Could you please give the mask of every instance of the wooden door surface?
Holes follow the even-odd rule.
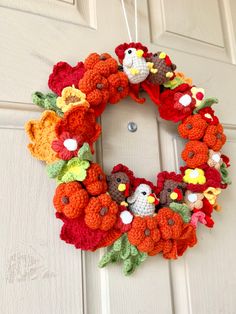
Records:
[[[236,234],[235,227],[236,221],[234,184],[222,194],[220,202],[224,210],[214,215],[216,227],[212,230],[200,227],[198,233],[199,244],[178,261],[170,262],[158,256],[148,259],[133,276],[127,278],[122,275],[120,268],[114,265],[102,270],[98,269],[97,263],[104,251],[93,253],[84,253],[59,240],[61,222],[55,219],[52,199],[56,183],[49,180],[46,174],[44,165],[31,157],[26,147],[28,141],[23,128],[24,123],[31,118],[39,117],[41,111],[31,103],[31,93],[36,90],[47,91],[47,78],[56,62],[62,60],[74,65],[93,51],[114,53],[114,47],[128,40],[124,18],[119,0],[0,0],[0,161],[0,203],[1,215],[0,238],[0,313],[5,314],[124,314],[128,313],[141,314],[236,314],[236,273],[234,263],[236,257],[235,240]],[[139,40],[153,51],[166,51],[180,70],[193,78],[195,84],[206,89],[208,96],[216,96],[220,101],[216,108],[216,112],[223,123],[228,140],[223,151],[232,158],[231,176],[233,180],[236,173],[236,108],[234,102],[234,90],[236,50],[236,3],[232,0],[174,0],[138,0],[138,26]],[[103,163],[105,171],[109,172],[116,163],[121,162],[133,169],[137,175],[154,181],[159,170],[176,170],[180,162],[179,156],[183,144],[177,136],[176,126],[161,120],[154,105],[148,100],[145,105],[139,105],[127,98],[117,105],[109,106],[101,119],[103,130],[98,157]],[[130,23],[134,25],[134,1],[129,0],[125,2]],[[127,125],[131,120],[139,126],[137,132],[131,134],[127,129]],[[130,28],[134,36],[134,26]]]

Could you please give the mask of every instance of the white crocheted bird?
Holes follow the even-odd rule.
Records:
[[[120,61],[123,65],[123,70],[124,72],[127,76],[131,84],[137,84],[142,82],[146,79],[149,74],[150,71],[155,71],[155,69],[153,69],[153,65],[155,65],[151,62],[146,62],[145,57],[148,55],[146,47],[139,43],[132,43],[128,44],[126,43],[117,47],[115,51]]]
[[[148,184],[145,184],[141,183],[143,184],[138,185],[134,192],[131,196],[127,198],[127,201],[129,205],[129,208],[133,214],[143,216],[148,216],[153,215],[155,211],[155,207],[159,202],[154,193],[152,193],[152,189],[151,188]]]

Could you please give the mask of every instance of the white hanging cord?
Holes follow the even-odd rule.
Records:
[[[134,0],[135,14],[135,41],[138,42],[138,15],[137,4],[137,0]]]
[[[132,42],[132,39],[129,25],[128,21],[125,7],[124,0],[121,0],[122,7],[125,20],[127,30],[129,38],[129,41]]]

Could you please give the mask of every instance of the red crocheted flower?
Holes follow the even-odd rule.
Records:
[[[169,208],[165,207],[163,207],[158,211],[157,218],[158,225],[160,229],[162,239],[166,240],[169,239],[175,239],[179,238],[180,235],[182,230],[183,221],[180,215]]]
[[[108,53],[104,53],[100,55],[96,53],[91,53],[86,59],[84,63],[86,70],[94,70],[98,73],[107,78],[108,76],[117,72],[118,70],[118,65],[117,61],[113,58]]]
[[[63,183],[58,186],[55,193],[53,200],[54,206],[58,212],[65,213],[63,214],[69,218],[75,218],[81,215],[83,212],[89,201],[88,193],[82,187],[78,182],[72,182],[68,183]]]
[[[115,74],[113,74],[108,77],[109,87],[109,103],[114,104],[118,102],[122,99],[126,97],[128,97],[127,96],[129,92],[129,88],[128,77],[122,72],[118,72]]]
[[[119,216],[115,225],[115,228],[119,230],[120,230],[121,233],[125,233],[129,231],[130,230],[132,226],[132,222],[134,217],[132,213],[124,206],[120,206],[119,209]]]
[[[182,120],[191,114],[194,108],[196,100],[195,99],[191,97],[191,87],[187,84],[182,84],[172,90],[166,90],[160,94],[160,104],[158,107],[160,115],[163,119],[168,120],[175,122]]]
[[[89,194],[96,196],[105,193],[107,190],[106,176],[99,164],[95,163],[92,163],[87,171],[86,179],[83,182],[84,185]]]
[[[99,245],[103,239],[107,236],[107,232],[99,229],[95,230],[90,229],[86,224],[84,220],[84,216],[79,217],[74,219],[69,219],[66,217],[61,213],[56,213],[56,217],[60,219],[64,222],[64,224],[61,230],[60,238],[66,242],[66,243],[73,244],[76,248],[84,250],[88,250],[92,251],[96,250]]]
[[[82,92],[86,94],[86,99],[89,103],[91,108],[94,109],[96,116],[97,116],[101,115],[104,110],[109,98],[108,83],[107,79],[103,76],[99,74],[96,70],[90,70],[86,71],[83,77],[80,81],[79,84],[79,88]]]
[[[207,162],[208,158],[208,148],[206,144],[202,142],[198,141],[190,141],[186,143],[185,148],[182,152],[181,156],[184,161],[186,162],[187,166],[191,168],[195,168]]]
[[[101,128],[99,124],[96,123],[96,117],[93,110],[83,106],[77,106],[65,112],[63,119],[57,123],[56,128],[56,133],[58,137],[64,132],[68,132],[72,136],[79,136],[80,140],[84,143],[85,142],[89,143],[89,144],[93,153],[93,144],[98,138],[101,132]]]
[[[52,144],[52,148],[56,153],[57,151],[57,157],[64,160],[69,160],[77,155],[79,148],[81,148],[83,144],[83,138],[80,136],[70,136],[70,132],[63,132],[59,137],[59,138],[53,141]]]
[[[131,244],[137,246],[138,250],[142,252],[147,252],[147,253],[153,250],[155,246],[155,245],[160,239],[160,232],[157,226],[157,220],[155,215],[154,217],[148,216],[145,217],[135,216],[133,221],[131,230],[128,233],[128,238]]]
[[[115,201],[113,201],[111,197],[107,194],[102,194],[97,197],[92,197],[89,202],[88,206],[85,209],[85,221],[88,227],[92,229],[98,229],[107,231],[111,229],[114,225],[117,219],[118,206]]]
[[[85,70],[83,62],[78,62],[76,66],[75,67],[71,67],[68,63],[64,62],[58,62],[58,63],[54,65],[53,70],[49,77],[48,84],[49,88],[58,95],[61,95],[61,92],[65,87],[74,85],[77,86],[81,78],[83,77]]]
[[[192,115],[186,118],[178,127],[178,131],[181,137],[184,138],[191,140],[199,140],[204,136],[205,130],[208,124],[207,123],[201,116],[200,114],[195,114],[197,115]]]
[[[226,141],[226,137],[224,133],[223,132],[223,128],[221,124],[220,123],[216,125],[209,125],[206,130],[203,140],[208,146],[210,148],[215,151],[219,151],[225,143]]]
[[[202,109],[197,112],[200,114],[205,121],[209,124],[217,125],[219,122],[219,121],[218,117],[214,115],[214,111],[211,107],[207,107]]]

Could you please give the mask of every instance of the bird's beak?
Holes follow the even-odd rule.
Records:
[[[129,190],[130,186],[129,183],[123,184],[125,183],[121,183],[118,185],[118,189],[120,192],[124,192],[124,194],[127,198],[129,195]]]
[[[150,204],[158,205],[159,201],[156,197],[154,193],[150,193],[152,194],[149,194],[147,198],[147,202]]]
[[[144,52],[143,50],[139,49],[137,50],[136,51],[136,55],[139,59],[140,58],[143,56]]]
[[[173,200],[181,200],[183,196],[182,197],[182,193],[179,189],[175,188],[177,189],[174,189],[172,193],[170,194],[170,198]]]

